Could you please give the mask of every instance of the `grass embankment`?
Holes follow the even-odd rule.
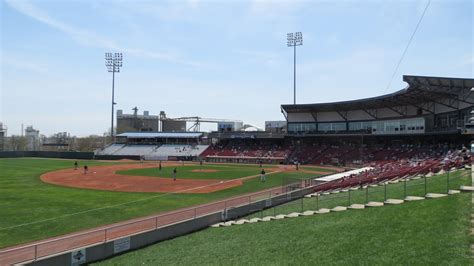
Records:
[[[353,191],[343,192],[327,195],[321,195],[317,197],[299,199],[273,208],[267,209],[249,216],[249,218],[279,214],[288,214],[292,212],[299,212],[307,210],[315,210],[323,208],[332,208],[338,206],[348,206],[352,204],[364,204],[370,201],[375,201],[382,202],[386,199],[403,199],[407,196],[425,196],[425,177],[420,179],[407,181],[405,185],[404,181],[394,184],[380,185],[376,187],[370,187]],[[448,189],[458,189],[462,185],[471,185],[471,170],[461,170],[453,173],[449,173],[449,183],[447,173],[426,178],[426,193],[447,193]]]

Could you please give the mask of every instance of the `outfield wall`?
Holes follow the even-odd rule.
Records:
[[[94,157],[94,153],[92,152],[66,152],[44,151],[3,151],[1,152],[0,153],[0,158],[8,158],[31,157],[52,158],[73,159],[93,159]]]
[[[99,160],[120,160],[124,159],[133,160],[140,160],[140,156],[136,155],[95,155],[94,159]]]
[[[140,160],[140,156],[128,155],[94,155],[94,152],[66,152],[44,151],[0,151],[0,158],[12,158],[29,157],[50,158],[71,159],[90,160],[94,159],[99,160],[118,160],[125,159],[136,160]]]
[[[252,157],[230,156],[207,156],[203,158],[208,162],[215,163],[237,163],[256,164],[260,163],[269,164],[281,164],[285,163],[286,159],[282,157]]]

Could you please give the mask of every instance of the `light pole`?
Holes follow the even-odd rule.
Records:
[[[120,71],[121,66],[122,68],[122,53],[105,53],[105,63],[108,72],[112,72],[113,76],[112,77],[112,96],[111,127],[111,141],[113,144],[114,140],[114,105],[116,104],[114,101],[114,85],[115,73],[121,72]]]
[[[294,49],[294,104],[296,104],[296,46],[300,46],[303,44],[303,40],[302,33],[300,32],[297,32],[293,33],[287,33],[287,43],[288,47],[293,47]]]

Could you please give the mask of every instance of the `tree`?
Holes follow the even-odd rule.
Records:
[[[17,151],[25,151],[27,147],[27,142],[28,144],[27,138],[23,136],[19,136],[13,135],[11,137],[7,138],[5,145],[6,146],[6,150]]]

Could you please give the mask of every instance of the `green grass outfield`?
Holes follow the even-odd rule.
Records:
[[[285,178],[307,178],[317,175],[304,173],[279,173],[268,176],[265,183],[259,182],[258,178],[249,179],[241,186],[207,194],[172,194],[116,192],[70,188],[44,183],[39,178],[42,173],[72,167],[74,160],[63,160],[28,158],[17,158],[13,159],[0,159],[0,248],[60,235],[125,220],[159,213],[230,197],[246,193],[254,192],[281,185]],[[111,164],[106,162],[78,161],[81,166],[85,163],[90,166],[96,165]],[[249,166],[242,166],[242,170],[247,177]],[[214,166],[205,164],[204,168]],[[178,167],[178,173],[182,172]]]
[[[97,265],[256,265],[440,265],[472,265],[471,251],[470,246],[474,238],[469,235],[471,226],[470,220],[472,204],[470,192],[442,198],[382,207],[294,218],[261,223],[238,225],[228,227],[212,228],[164,242],[98,263]],[[431,179],[433,187],[436,183],[442,186],[442,179]],[[458,178],[459,182],[468,182],[468,176]],[[398,190],[392,186],[393,191]]]

